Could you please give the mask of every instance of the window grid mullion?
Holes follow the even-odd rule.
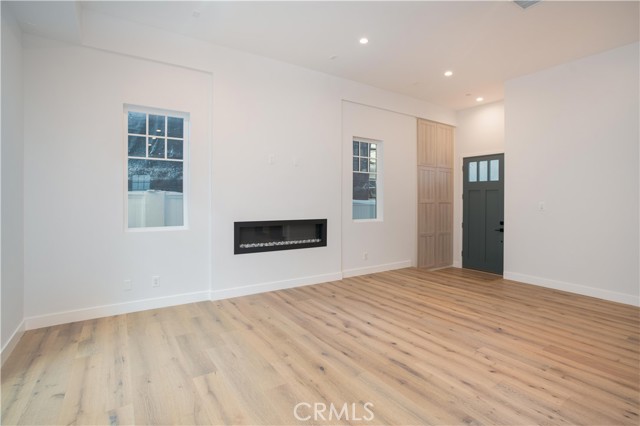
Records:
[[[145,158],[149,158],[149,137],[150,139],[149,132],[149,114],[145,112],[146,130],[145,141],[146,153]]]
[[[165,114],[164,119],[164,159],[168,159],[168,151],[167,153],[168,147],[168,139],[167,141],[168,133],[168,126],[167,117]]]

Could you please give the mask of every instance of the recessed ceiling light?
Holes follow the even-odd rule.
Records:
[[[485,99],[482,97],[477,97],[476,100],[477,102],[481,102]]]
[[[359,43],[364,45],[368,43],[369,42],[368,38],[364,37],[362,37],[361,39],[360,37]]]
[[[444,76],[449,77],[451,77],[453,74],[453,72],[449,70],[444,72]]]

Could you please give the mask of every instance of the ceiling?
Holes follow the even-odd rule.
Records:
[[[476,98],[481,96],[486,103],[502,99],[504,81],[582,57],[638,41],[640,32],[640,1],[557,1],[545,0],[524,10],[511,1],[368,1],[276,2],[160,1],[20,2],[12,6],[25,31],[70,41],[81,42],[83,27],[82,16],[85,11],[104,14],[279,60],[410,96],[455,109],[477,106]],[[359,43],[360,37],[368,37],[369,43],[365,45]],[[454,71],[453,77],[443,77],[446,70]]]

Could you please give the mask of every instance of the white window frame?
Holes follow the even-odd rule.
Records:
[[[179,231],[189,229],[188,202],[190,198],[189,182],[190,170],[190,141],[191,131],[190,113],[130,104],[124,104],[123,111],[123,130],[124,166],[123,170],[124,180],[124,228],[125,232],[135,232]],[[183,118],[183,156],[182,160],[183,166],[183,203],[183,224],[178,226],[129,227],[129,199],[128,180],[129,158],[139,158],[128,156],[128,112],[137,112],[147,114],[147,135],[149,135],[148,120],[149,114],[154,115],[160,115]],[[165,133],[165,157],[167,148],[166,141],[170,138]],[[163,161],[181,161],[164,159]],[[145,150],[148,154],[148,143]],[[144,159],[154,159],[146,157]]]
[[[383,190],[384,162],[383,158],[384,154],[384,141],[382,140],[368,138],[364,137],[354,136],[351,138],[350,159],[351,193],[351,218],[353,222],[363,223],[366,222],[383,222]],[[358,219],[354,218],[353,209],[353,173],[353,142],[362,142],[370,144],[376,144],[376,149],[377,153],[376,160],[377,167],[376,176],[376,218],[366,218]]]

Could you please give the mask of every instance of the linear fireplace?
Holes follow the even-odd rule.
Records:
[[[290,220],[268,221],[234,222],[234,254],[240,254],[271,251],[297,249],[327,246],[327,219],[312,219],[310,220]]]

